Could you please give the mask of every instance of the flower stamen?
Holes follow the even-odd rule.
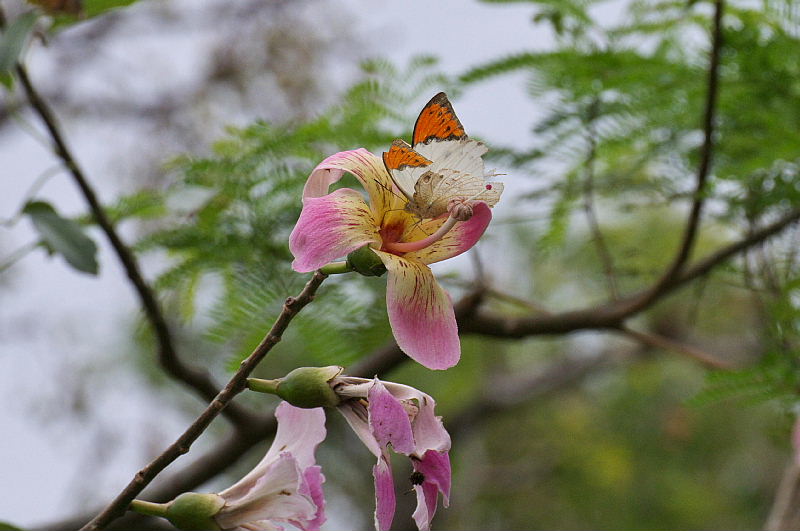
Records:
[[[393,253],[405,253],[417,251],[427,247],[444,237],[459,221],[451,216],[433,234],[421,240],[410,242],[384,242],[383,247],[386,250]]]

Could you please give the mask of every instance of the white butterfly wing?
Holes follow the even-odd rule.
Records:
[[[490,206],[494,206],[498,201],[503,190],[503,184],[498,182],[486,182],[483,177],[464,173],[454,170],[441,170],[442,178],[431,191],[431,202],[442,203],[448,203],[452,200],[478,200],[486,202]]]
[[[432,141],[414,146],[414,151],[434,162],[427,170],[438,171],[444,169],[456,170],[466,174],[484,176],[484,165],[481,157],[489,150],[483,143],[465,137],[457,140]]]
[[[410,200],[413,198],[415,187],[421,175],[430,169],[427,167],[418,167],[406,166],[401,169],[391,169],[390,176],[395,184],[403,194],[405,196]]]

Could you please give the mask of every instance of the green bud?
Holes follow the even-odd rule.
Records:
[[[347,257],[347,263],[357,272],[365,276],[381,276],[386,272],[386,268],[378,255],[367,245],[350,253]]]
[[[340,399],[330,386],[329,382],[344,370],[339,366],[329,366],[327,367],[303,367],[294,370],[281,379],[277,389],[277,395],[291,404],[299,408],[335,407],[340,403]]]
[[[225,500],[216,494],[187,492],[180,495],[170,503],[165,516],[170,522],[178,528],[187,531],[216,531],[221,529],[213,518],[222,508],[225,504]]]

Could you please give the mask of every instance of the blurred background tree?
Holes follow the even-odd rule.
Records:
[[[77,529],[201,410],[206,400],[263,336],[288,296],[297,293],[307,278],[291,271],[287,237],[299,214],[301,189],[310,170],[328,154],[361,146],[380,154],[396,136],[407,138],[421,103],[445,89],[456,104],[490,83],[521,84],[538,111],[529,117],[489,94],[481,100],[480,114],[485,121],[522,120],[531,133],[512,142],[483,137],[509,188],[482,243],[451,269],[438,269],[457,304],[463,347],[462,362],[450,371],[432,373],[399,356],[387,324],[382,280],[351,276],[331,278],[259,369],[258,376],[277,377],[300,365],[343,364],[352,372],[413,384],[434,396],[453,436],[454,487],[450,508],[438,514],[434,526],[444,529],[755,528],[791,528],[792,506],[775,502],[794,493],[789,441],[798,390],[798,247],[800,136],[800,7],[792,1],[567,1],[488,2],[490,9],[522,8],[546,43],[448,73],[436,58],[438,35],[431,34],[430,53],[401,63],[375,58],[349,30],[348,13],[319,2],[84,2],[78,15],[52,12],[61,2],[40,2],[48,14],[6,1],[0,60],[7,86],[0,118],[6,135],[43,134],[15,61],[30,62],[37,91],[55,108],[78,158],[91,159],[86,176],[103,192],[105,212],[143,265],[171,332],[168,339],[152,333],[150,313],[101,337],[79,318],[57,347],[66,354],[40,363],[61,368],[57,387],[6,387],[15,407],[32,409],[31,428],[48,438],[85,428],[78,452],[65,450],[60,459],[79,463],[79,476],[58,495],[67,499],[59,519],[12,520],[16,525]],[[39,153],[19,155],[6,202],[2,290],[12,293],[29,260],[43,247],[83,272],[93,271],[90,258],[125,280],[91,213],[51,189],[69,175]],[[181,463],[158,478],[146,496],[166,500],[185,490],[214,490],[249,468],[270,439],[272,401],[243,394]],[[371,460],[333,415],[321,454],[331,512],[330,529],[372,527]],[[8,325],[7,373],[54,375],[39,366],[12,364],[15,326]],[[134,424],[149,435],[123,444],[119,424]],[[16,247],[23,221],[33,221],[32,244]],[[13,467],[1,486],[10,493],[26,468]],[[165,525],[140,519],[115,522],[117,528]],[[44,325],[33,310],[30,328],[16,334],[33,335]],[[124,400],[119,381],[139,405],[104,407]],[[406,8],[413,16],[399,27],[427,13],[422,2]],[[59,416],[59,430],[44,424]],[[397,529],[414,526],[398,517]]]

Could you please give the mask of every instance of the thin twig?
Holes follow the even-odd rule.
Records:
[[[85,531],[102,529],[115,519],[123,514],[130,503],[160,472],[179,457],[188,452],[193,442],[202,434],[212,421],[231,401],[235,396],[246,388],[246,379],[259,363],[279,341],[291,321],[303,307],[312,301],[317,290],[327,276],[317,271],[296,298],[289,297],[286,301],[282,311],[270,330],[251,354],[241,364],[240,368],[200,415],[179,438],[149,464],[139,471],[120,494],[99,514],[80,530]]]
[[[597,116],[599,101],[596,97],[590,105],[586,124],[589,149],[584,163],[583,196],[583,208],[596,249],[602,265],[609,293],[611,300],[617,300],[619,296],[613,259],[600,227],[594,203],[594,173],[597,147],[596,134],[594,123]]]
[[[1,273],[12,267],[18,261],[26,256],[38,247],[40,242],[38,241],[32,241],[18,248],[8,255],[4,259],[0,264],[0,273]]]
[[[159,346],[158,357],[160,363],[166,372],[192,389],[204,399],[210,402],[217,394],[218,388],[206,372],[185,365],[177,354],[168,325],[153,291],[145,280],[135,257],[131,251],[121,239],[98,199],[94,191],[67,145],[55,115],[50,107],[43,99],[33,85],[25,67],[17,63],[16,72],[32,107],[43,121],[53,142],[56,154],[66,167],[83,194],[95,220],[107,237],[124,268],[139,297],[143,309],[147,319],[151,325]],[[226,417],[235,424],[244,424],[252,421],[257,417],[239,406],[235,405],[226,410]]]
[[[611,351],[593,353],[586,357],[564,357],[530,372],[520,371],[510,371],[504,376],[497,375],[486,382],[483,391],[472,393],[473,398],[456,412],[448,416],[446,424],[452,438],[463,440],[468,434],[500,413],[513,414],[513,410],[578,384],[588,376],[604,369],[618,365],[636,354],[634,353]]]
[[[641,343],[649,346],[676,352],[691,358],[712,369],[732,369],[734,366],[730,363],[693,346],[684,344],[664,336],[652,333],[647,333],[634,330],[623,325],[619,330],[624,334],[636,340]]]
[[[45,170],[29,185],[28,190],[24,193],[20,202],[23,206],[10,218],[0,220],[0,226],[11,228],[25,216],[24,206],[32,200],[44,186],[48,180],[62,171],[61,163]]]
[[[797,509],[800,504],[800,467],[794,454],[786,467],[765,525],[765,531],[788,531],[800,528],[800,514]]]
[[[529,310],[534,313],[539,314],[550,314],[549,310],[543,305],[525,298],[505,292],[499,290],[486,284],[482,285],[478,283],[479,290],[485,297],[501,301]],[[446,286],[451,285],[475,290],[477,282],[454,278],[446,278],[441,281]]]
[[[696,181],[692,204],[683,237],[678,251],[672,263],[655,285],[651,297],[657,297],[659,292],[673,281],[685,267],[687,263],[696,240],[705,199],[706,185],[710,171],[713,155],[715,130],[714,125],[719,88],[719,72],[720,54],[722,46],[722,19],[724,8],[724,0],[716,0],[713,19],[710,57],[707,78],[707,88],[703,124],[704,138],[700,153],[700,162],[697,170]]]

